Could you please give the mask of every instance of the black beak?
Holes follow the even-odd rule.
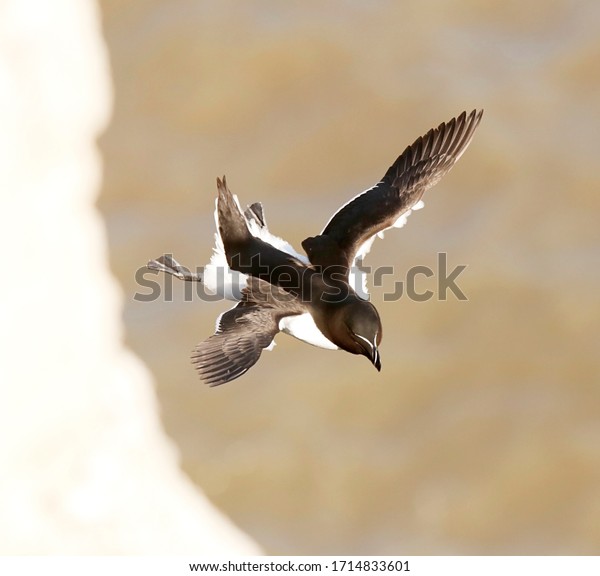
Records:
[[[381,361],[379,352],[377,348],[378,347],[374,347],[372,351],[372,354],[368,356],[372,363],[378,371],[381,371]]]

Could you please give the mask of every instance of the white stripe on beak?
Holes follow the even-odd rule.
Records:
[[[354,335],[359,338],[368,344],[371,349],[372,350],[376,348],[369,340],[357,334]]]

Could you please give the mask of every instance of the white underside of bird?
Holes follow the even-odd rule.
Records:
[[[223,242],[220,233],[218,210],[216,208],[214,214],[216,228],[214,249],[209,263],[204,267],[203,282],[207,291],[229,300],[240,302],[242,291],[248,284],[247,275],[230,269],[226,257]],[[307,313],[282,318],[278,324],[281,331],[311,345],[325,349],[338,350],[339,348],[325,336],[317,326],[311,314]],[[357,265],[368,253],[376,237],[383,238],[385,229],[374,235],[362,244],[355,257],[349,275],[349,284],[361,298],[368,299],[368,291],[366,283],[366,273]],[[305,264],[310,265],[308,258],[294,249],[290,243],[270,232],[266,226],[259,226],[255,221],[246,219],[249,231],[255,237],[292,256]],[[424,204],[421,200],[405,212],[387,229],[403,227],[412,211],[423,208]],[[238,198],[234,193],[234,198],[239,210],[243,214]],[[274,339],[265,350],[272,350],[276,344]],[[221,316],[215,321],[218,329]]]

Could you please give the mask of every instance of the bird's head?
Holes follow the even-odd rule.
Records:
[[[336,319],[337,327],[335,332],[337,336],[335,343],[341,348],[350,353],[364,355],[370,360],[377,370],[381,371],[381,362],[378,348],[382,338],[382,327],[378,312],[370,302],[359,300],[342,307]]]

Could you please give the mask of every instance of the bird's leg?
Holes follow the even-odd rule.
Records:
[[[185,267],[181,265],[170,255],[166,254],[155,260],[150,260],[147,264],[147,268],[168,273],[184,281],[193,281],[200,282],[202,281],[202,277],[200,273],[194,273]]]

